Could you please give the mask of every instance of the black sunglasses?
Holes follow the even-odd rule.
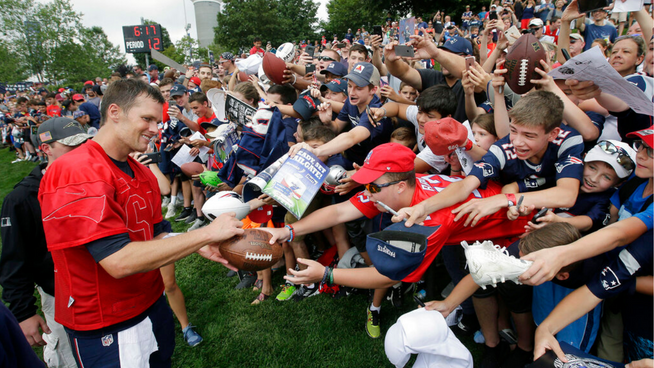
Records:
[[[637,152],[641,149],[645,149],[647,154],[649,158],[654,158],[654,149],[648,146],[641,140],[638,140],[634,141],[632,146]]]
[[[327,56],[318,56],[317,59],[321,61],[334,61],[336,60],[332,58]]]
[[[401,179],[403,180],[399,180],[390,182],[383,184],[369,183],[364,186],[367,191],[371,194],[373,194],[381,192],[382,188],[397,184],[403,181],[408,180],[406,179]]]

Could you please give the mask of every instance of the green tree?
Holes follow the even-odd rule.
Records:
[[[20,55],[14,51],[4,42],[0,42],[0,82],[13,83],[25,80],[28,76],[28,69]]]
[[[222,12],[217,15],[218,25],[215,29],[214,43],[234,52],[240,50],[250,50],[255,37],[260,37],[264,43],[269,40],[274,46],[278,46],[282,43],[315,37],[315,25],[317,21],[316,14],[318,5],[309,0],[225,0]]]
[[[56,83],[81,81],[99,76],[107,77],[116,66],[126,62],[124,55],[120,53],[118,48],[111,43],[102,29],[98,27],[85,28],[81,23],[82,14],[74,11],[70,0],[54,0],[44,3],[31,0],[0,0],[0,29],[5,39],[6,50],[13,58],[0,57],[0,70],[4,70],[12,64],[20,71],[23,67],[40,80],[49,81]]]
[[[373,25],[378,25],[382,23],[385,18],[386,9],[375,4],[367,4],[367,0],[331,0],[327,5],[327,9],[329,20],[321,23],[321,27],[325,32],[324,34],[330,41],[334,33],[341,38],[346,34],[348,28],[355,30],[363,26],[367,29],[371,29]]]

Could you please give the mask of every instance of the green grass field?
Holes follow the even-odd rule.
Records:
[[[356,295],[336,300],[327,295],[319,295],[300,302],[278,302],[270,299],[255,307],[249,304],[259,294],[250,290],[233,290],[239,279],[225,277],[227,269],[195,254],[178,262],[176,272],[178,284],[184,293],[190,321],[205,339],[201,344],[192,348],[183,341],[180,326],[176,324],[177,344],[173,359],[173,367],[392,367],[384,353],[384,334],[400,315],[415,308],[415,302],[405,299],[405,307],[397,309],[388,302],[382,303],[382,339],[370,339],[365,331],[367,295]],[[11,164],[14,155],[5,148],[0,150],[0,201],[36,164],[22,163]],[[481,348],[470,338],[463,338],[463,342],[472,350],[475,361],[479,359]],[[281,271],[273,274],[276,295],[279,291],[283,280]],[[189,225],[172,222],[174,231],[183,232]]]

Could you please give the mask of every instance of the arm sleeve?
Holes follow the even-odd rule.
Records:
[[[501,170],[506,162],[506,157],[500,146],[495,143],[491,147],[487,153],[482,158],[482,159],[474,163],[469,175],[477,177],[480,182],[480,188],[485,189],[489,179],[498,178]]]
[[[365,217],[370,218],[374,217],[381,212],[376,208],[374,204],[366,194],[362,191],[353,196],[350,201]]]
[[[31,317],[37,313],[36,300],[34,293],[35,281],[33,277],[34,273],[30,264],[31,259],[28,244],[35,240],[29,235],[35,232],[29,224],[24,222],[27,206],[10,195],[4,199],[1,216],[2,224],[1,230],[2,250],[0,258],[0,284],[2,288],[2,299],[9,304],[9,309],[19,322]]]
[[[599,274],[595,275],[587,285],[590,291],[597,297],[602,299],[619,294],[625,291],[634,290],[633,285],[638,272],[645,269],[649,269],[651,274],[652,259],[654,255],[652,244],[653,240],[652,235],[652,230],[650,229],[634,242],[630,244],[619,253],[617,258],[612,260]]]
[[[581,180],[583,175],[583,171],[584,167],[582,157],[584,148],[582,135],[573,135],[575,136],[568,137],[564,139],[559,148],[557,155],[558,158],[556,164],[556,180],[564,178],[571,178]]]

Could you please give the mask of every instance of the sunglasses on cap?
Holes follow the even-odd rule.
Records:
[[[635,168],[635,164],[624,149],[615,145],[609,141],[602,141],[597,144],[605,153],[612,155],[617,154],[616,161],[624,168],[629,171],[633,170]]]
[[[336,61],[336,60],[330,57],[326,56],[318,56],[317,59],[321,61]]]
[[[633,142],[632,146],[638,153],[641,149],[645,149],[647,154],[649,158],[654,158],[654,149],[648,146],[641,140],[637,140]]]
[[[401,179],[403,180],[399,180],[386,183],[382,184],[370,183],[364,185],[365,189],[371,194],[379,193],[384,187],[388,187],[392,185],[397,184],[403,181],[407,180],[408,179]]]

